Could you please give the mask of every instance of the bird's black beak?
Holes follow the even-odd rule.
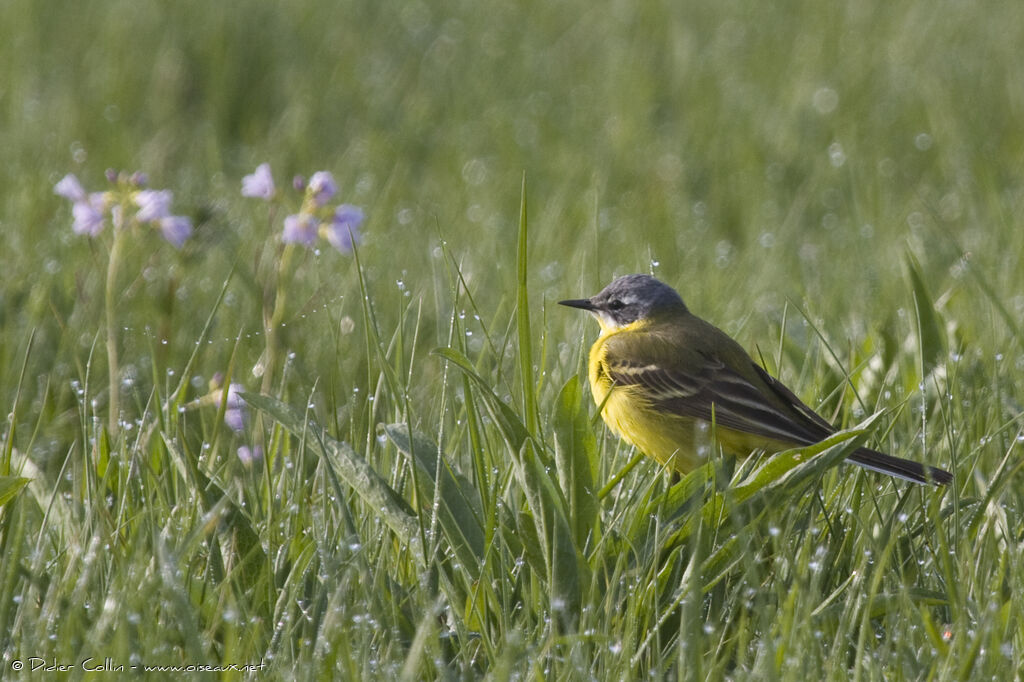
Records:
[[[595,311],[596,307],[590,299],[572,299],[568,300],[564,300],[557,302],[562,305],[589,311]]]

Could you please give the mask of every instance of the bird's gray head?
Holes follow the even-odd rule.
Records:
[[[604,332],[620,328],[635,322],[669,312],[686,312],[686,306],[677,292],[669,286],[648,275],[634,274],[617,278],[600,292],[591,298],[560,301],[560,304],[589,311],[596,316]]]

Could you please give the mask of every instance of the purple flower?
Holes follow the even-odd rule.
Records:
[[[104,226],[104,193],[93,193],[74,203],[72,209],[73,220],[72,229],[75,234],[86,234],[92,237],[97,236],[102,230]]]
[[[166,218],[170,215],[170,205],[174,194],[169,190],[141,190],[134,195],[133,199],[140,208],[135,218],[141,222],[147,222],[159,220]]]
[[[360,237],[358,229],[364,218],[364,212],[356,206],[341,203],[336,209],[330,223],[325,226],[325,235],[329,243],[342,254],[351,252],[353,243],[359,241]]]
[[[244,431],[247,420],[247,405],[239,394],[244,388],[241,384],[235,383],[231,383],[228,388],[224,420],[226,425],[235,432],[240,432]]]
[[[242,195],[246,197],[260,198],[266,200],[270,200],[274,195],[275,191],[275,187],[269,163],[263,163],[258,166],[252,174],[244,176],[242,180]]]
[[[263,449],[259,444],[251,448],[248,446],[243,445],[238,448],[237,453],[240,460],[243,464],[249,465],[262,460],[263,454]]]
[[[63,197],[75,203],[85,202],[88,198],[86,193],[76,176],[73,174],[66,174],[54,187],[54,192],[58,195]]]
[[[158,221],[159,227],[164,238],[176,248],[181,249],[184,243],[192,234],[193,228],[190,218],[182,216],[167,216]]]
[[[318,230],[318,221],[313,215],[306,213],[299,213],[299,214],[287,216],[284,221],[284,231],[282,237],[283,243],[298,243],[308,247],[312,246],[316,241]]]
[[[307,190],[312,197],[317,206],[323,206],[337,193],[337,186],[331,173],[327,171],[318,171],[310,178]]]

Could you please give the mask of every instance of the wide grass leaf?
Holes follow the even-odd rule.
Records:
[[[330,437],[322,427],[308,418],[304,412],[271,397],[259,394],[241,393],[241,397],[254,407],[269,415],[294,436],[303,440],[320,458],[337,493],[343,498],[339,477],[360,496],[369,507],[379,513],[384,521],[418,556],[423,557],[415,513],[409,505],[372,467],[364,458],[360,456],[347,444]]]
[[[586,570],[586,563],[574,540],[570,516],[565,499],[552,476],[550,469],[543,463],[534,450],[533,441],[529,440],[524,443],[517,461],[517,474],[528,500],[540,545],[537,549],[543,552],[552,610],[568,617],[568,622],[574,620],[581,604],[581,587]],[[524,533],[524,540],[532,535]]]
[[[485,536],[482,521],[483,516],[478,495],[469,479],[453,469],[436,445],[425,436],[411,431],[406,424],[392,424],[384,427],[385,434],[419,471],[416,480],[418,484],[417,494],[419,499],[428,502],[435,499],[435,489],[440,493],[436,496],[438,521],[450,547],[462,565],[471,575],[474,580],[478,579],[484,555]]]
[[[700,508],[699,515],[683,519],[679,528],[665,543],[666,548],[678,546],[692,536],[700,524],[730,538],[707,557],[702,566],[702,574],[716,577],[704,587],[708,590],[728,569],[746,549],[735,541],[736,524],[746,528],[755,523],[770,509],[784,505],[804,487],[844,460],[863,443],[879,416],[875,414],[856,428],[841,431],[814,445],[782,452],[768,457],[765,462],[738,484],[722,491],[714,490]],[[676,509],[701,488],[709,473],[701,467],[683,481],[687,484],[678,491],[674,488],[665,494],[672,496],[673,505],[667,509]],[[646,529],[642,524],[634,529],[633,543],[643,542]],[[658,500],[651,503],[653,509]]]

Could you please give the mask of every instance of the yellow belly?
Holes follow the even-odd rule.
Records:
[[[616,387],[612,389],[610,385],[592,382],[591,386],[594,399],[599,406],[603,403],[602,417],[608,426],[620,437],[663,465],[685,473],[699,466],[710,454],[711,441],[709,431],[704,424],[699,424],[697,420],[659,413],[644,404],[633,387]]]

